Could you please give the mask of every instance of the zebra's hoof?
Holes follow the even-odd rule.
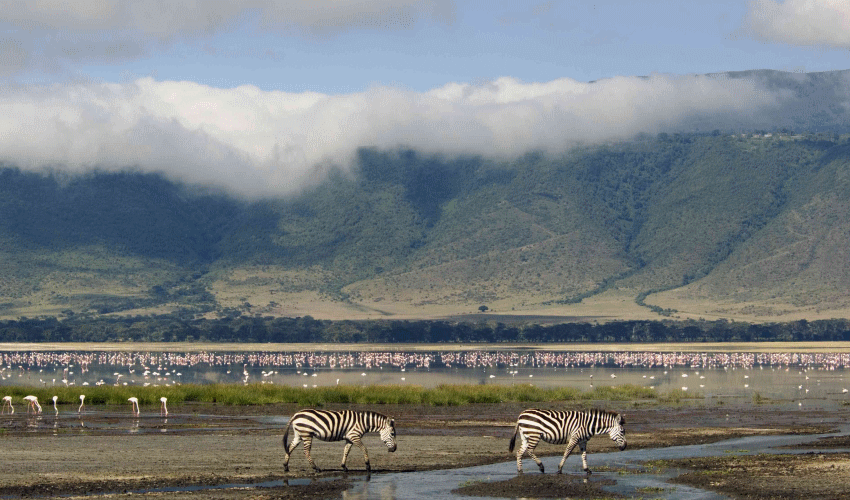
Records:
[[[590,476],[592,473],[593,472],[589,469],[584,469],[584,470],[586,474],[586,475]]]
[[[286,466],[284,466],[284,470],[285,472],[289,472],[289,468],[288,465]]]

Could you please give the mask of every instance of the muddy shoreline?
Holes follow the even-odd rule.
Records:
[[[0,445],[4,457],[0,474],[0,496],[12,498],[38,496],[106,494],[109,498],[165,497],[170,498],[335,498],[351,484],[346,479],[339,479],[342,444],[318,442],[313,445],[313,457],[326,472],[313,474],[300,450],[293,455],[288,474],[281,468],[283,417],[299,409],[293,405],[239,407],[218,405],[188,405],[174,409],[167,418],[150,411],[135,419],[122,408],[95,408],[81,416],[68,408],[34,417],[0,415]],[[414,405],[357,405],[358,409],[371,409],[394,416],[398,430],[398,452],[388,454],[375,434],[366,437],[374,474],[442,469],[512,461],[507,445],[516,415],[529,405],[518,403],[438,407]],[[850,420],[850,406],[842,405],[802,408],[788,404],[694,404],[651,406],[608,402],[597,405],[627,414],[627,433],[630,449],[705,443],[746,435],[774,433],[812,433],[828,431]],[[811,498],[845,498],[850,489],[850,456],[830,453],[830,446],[841,449],[847,442],[836,438],[824,444],[825,459],[781,454],[778,460],[728,463],[721,460],[691,464],[703,472],[679,480],[741,498],[795,498],[786,491],[806,491],[807,480],[812,490],[826,493]],[[554,481],[554,475],[539,475],[529,460],[524,478],[512,480],[519,489],[532,487],[541,498],[549,490],[592,498],[593,491],[564,492],[573,482],[577,488],[587,488],[581,481]],[[188,490],[200,486],[249,484],[287,480],[290,484],[274,483],[267,487]],[[588,443],[589,461],[595,452],[612,451],[615,444],[599,436]],[[349,458],[350,479],[365,472],[362,455],[355,449]],[[481,485],[477,495],[508,494],[510,485]],[[564,468],[569,478],[580,475],[580,459],[573,456]],[[541,456],[562,455],[563,447],[543,444],[537,449]],[[755,492],[746,473],[767,477]],[[728,478],[719,486],[704,479],[712,473]],[[786,470],[813,471],[817,473],[789,475]],[[563,408],[563,404],[548,403],[533,406]]]

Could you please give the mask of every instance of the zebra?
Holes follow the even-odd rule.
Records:
[[[562,472],[563,465],[577,443],[582,451],[583,470],[588,474],[592,474],[586,462],[586,446],[589,439],[595,435],[606,433],[618,444],[621,451],[627,447],[624,427],[625,421],[623,416],[614,412],[596,409],[585,411],[560,411],[537,409],[527,409],[519,415],[509,446],[509,451],[514,452],[517,435],[521,436],[521,445],[516,452],[518,473],[522,473],[522,456],[526,451],[537,464],[541,472],[544,473],[544,466],[533,451],[540,440],[555,444],[567,444],[565,453],[558,466],[558,475]]]
[[[303,441],[304,452],[308,461],[316,472],[322,472],[311,456],[310,451],[313,437],[326,441],[346,441],[341,464],[343,470],[347,472],[346,461],[352,445],[358,446],[363,452],[367,472],[371,474],[371,467],[366,447],[360,439],[366,432],[378,432],[390,452],[395,452],[397,447],[395,440],[396,433],[394,420],[382,414],[370,411],[362,412],[347,410],[337,411],[307,409],[296,412],[291,418],[282,439],[285,451],[284,470],[289,471],[289,462],[291,454],[299,442]],[[293,429],[294,438],[290,447],[288,440],[290,427]]]

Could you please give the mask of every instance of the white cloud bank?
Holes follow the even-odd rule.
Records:
[[[0,90],[0,161],[27,169],[55,168],[76,172],[97,168],[107,170],[131,168],[161,172],[187,182],[221,186],[246,196],[286,195],[317,179],[324,165],[350,166],[357,148],[365,146],[383,148],[412,147],[428,153],[475,154],[498,158],[512,157],[532,149],[559,152],[577,143],[628,138],[640,132],[654,133],[673,129],[697,117],[708,117],[708,126],[724,126],[717,121],[753,116],[775,105],[778,97],[752,80],[719,76],[685,76],[655,75],[647,78],[620,77],[587,84],[565,78],[543,83],[525,83],[505,77],[484,85],[450,84],[422,93],[386,87],[345,95],[264,91],[250,85],[221,90],[189,82],[156,81],[148,78],[125,84],[80,83],[37,87],[6,87]]]
[[[754,0],[750,4],[746,25],[756,37],[766,41],[785,43],[795,45],[821,45],[842,48],[850,48],[850,0],[787,0],[781,2],[774,0]]]

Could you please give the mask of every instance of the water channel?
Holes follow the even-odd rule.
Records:
[[[672,485],[666,481],[682,471],[670,470],[660,474],[645,470],[640,464],[649,460],[672,459],[695,457],[727,456],[731,453],[751,455],[763,453],[789,453],[789,450],[777,448],[810,442],[822,437],[845,434],[850,431],[850,425],[845,425],[837,433],[802,436],[755,436],[723,441],[705,445],[684,446],[593,454],[589,459],[595,468],[629,469],[635,473],[607,472],[594,472],[591,480],[610,479],[617,483],[613,486],[603,486],[604,490],[639,499],[647,495],[640,490],[652,489],[652,498],[675,500],[727,498],[718,494],[682,485]],[[472,481],[504,481],[516,476],[516,464],[512,461],[499,464],[450,470],[372,476],[371,481],[359,483],[341,497],[346,500],[421,500],[453,497],[451,491],[460,485]],[[542,458],[547,471],[556,470],[559,457]],[[792,453],[806,453],[815,450],[795,449]],[[846,452],[850,450],[830,450],[834,452]],[[531,475],[538,472],[525,472]]]

